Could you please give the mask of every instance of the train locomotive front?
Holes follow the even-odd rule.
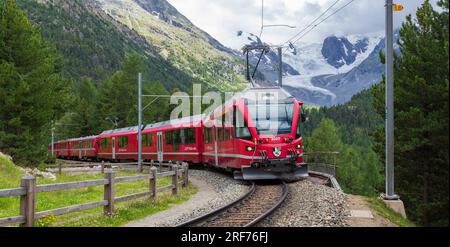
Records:
[[[233,170],[235,179],[250,180],[282,179],[287,180],[302,178],[308,176],[307,165],[303,163],[302,138],[300,128],[305,115],[301,114],[303,102],[297,100],[281,88],[275,87],[271,88],[252,88],[244,91],[243,95],[233,99],[232,103],[226,104],[223,110],[212,118],[223,117],[221,121],[214,121],[216,126],[218,122],[223,123],[222,130],[215,130],[218,140],[210,150],[217,150],[215,154],[216,160],[211,162],[218,166]],[[226,129],[230,129],[233,137],[222,145],[220,141],[223,132],[227,135]],[[205,145],[205,150],[208,150],[208,145]]]

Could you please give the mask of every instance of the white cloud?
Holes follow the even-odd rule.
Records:
[[[210,34],[225,45],[237,49],[243,45],[236,35],[236,31],[241,30],[259,34],[261,22],[261,0],[167,0],[197,26]],[[301,40],[307,42],[321,42],[326,36],[333,35],[359,34],[383,31],[385,22],[384,0],[356,0],[347,7],[321,24]],[[297,29],[281,28],[266,28],[262,36],[264,41],[275,44],[283,43],[307,25],[337,0],[264,0],[265,24],[280,24],[295,25]],[[394,24],[396,28],[400,26],[406,15],[415,13],[416,9],[422,4],[423,0],[396,0],[395,3],[404,5],[404,10],[400,12],[394,12]],[[342,6],[351,0],[340,0],[325,16]]]

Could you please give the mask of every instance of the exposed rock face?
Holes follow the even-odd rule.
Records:
[[[357,43],[353,44],[346,38],[344,37],[339,38],[335,36],[330,36],[325,39],[323,45],[322,50],[322,54],[329,64],[336,68],[343,66],[344,64],[349,65],[355,62],[357,55],[366,51],[368,46],[368,39],[366,38],[362,40],[358,40]]]
[[[208,34],[193,24],[166,0],[85,0],[94,4],[103,12],[108,16],[135,32],[146,40],[146,42],[155,47],[174,66],[206,86],[211,89],[217,89],[223,91],[232,91],[241,89],[245,87],[244,78],[241,73],[243,66],[242,60],[238,57],[234,51],[224,46]],[[166,88],[174,88],[175,86]]]
[[[284,57],[284,61],[289,64],[300,72],[301,76],[291,76],[284,79],[284,85],[291,94],[308,104],[324,106],[329,106],[338,104],[342,104],[350,100],[352,96],[367,88],[381,81],[384,70],[384,65],[380,62],[379,52],[384,49],[385,44],[384,33],[372,33],[361,35],[351,35],[344,37],[330,36],[326,38],[322,44],[301,44],[297,47],[298,51],[298,55],[293,55],[289,53]],[[398,30],[394,34],[394,40],[399,38]],[[397,54],[400,54],[397,45],[393,45]]]
[[[36,168],[24,168],[26,169],[22,169],[28,174],[30,174],[36,177],[40,177],[49,179],[54,181],[55,179],[56,181],[56,177],[53,173],[49,172],[42,171]]]
[[[262,56],[260,62],[258,66],[257,73],[255,77],[259,79],[259,80],[263,80],[262,85],[273,84],[278,80],[278,74],[279,58],[277,52],[273,50],[271,50]],[[267,45],[257,36],[253,34],[240,32],[240,36],[244,39],[242,41],[243,45]],[[283,62],[282,66],[283,70],[283,76],[300,75],[300,73],[290,65],[287,63]],[[249,58],[251,67],[257,65],[260,54],[259,52],[252,52]],[[243,55],[240,56],[244,59],[246,58]]]

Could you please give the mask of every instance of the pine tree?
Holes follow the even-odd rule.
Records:
[[[449,83],[448,76],[449,72],[448,41],[449,37],[448,26],[448,0],[442,0],[437,3],[444,10],[438,11],[433,9],[429,1],[425,1],[417,11],[415,20],[409,15],[400,30],[400,38],[398,42],[402,56],[395,56],[394,106],[395,136],[395,165],[396,191],[402,198],[406,205],[407,214],[412,219],[426,226],[437,225],[448,225],[448,209],[449,204],[448,175],[449,165],[448,152],[449,148],[448,135],[448,87]],[[375,105],[379,114],[384,116],[384,80],[379,86],[374,88]],[[382,129],[376,134],[378,151],[382,157],[384,153]]]
[[[128,55],[125,61],[122,65],[122,69],[116,72],[108,79],[104,82],[100,89],[99,102],[99,107],[102,124],[101,123],[102,129],[108,129],[116,127],[124,127],[132,125],[136,125],[137,111],[135,111],[138,99],[137,96],[137,74],[142,71],[142,62],[139,56],[135,54],[131,55]],[[117,126],[114,126],[109,120],[113,121],[117,120]]]
[[[138,91],[137,74],[142,71],[142,60],[137,54],[132,54],[127,56],[121,70],[113,74],[109,79],[104,82],[99,91],[99,103],[98,107],[99,111],[98,116],[101,122],[101,129],[109,129],[118,127],[137,126],[138,111],[137,107],[138,99]],[[143,110],[143,124],[167,120],[170,115],[169,111],[171,108],[169,104],[170,100],[167,98],[158,98],[150,106]],[[142,93],[145,95],[168,95],[169,93],[160,82],[156,81],[151,83],[146,82],[145,77],[143,73],[143,84]],[[142,108],[156,98],[148,98],[144,97],[142,103]],[[113,124],[117,119],[117,126]]]
[[[25,14],[17,8],[14,0],[0,1],[0,114],[0,150],[11,154],[18,163],[27,165],[34,164],[42,160],[45,154],[45,150],[50,138],[50,124],[53,119],[59,118],[64,111],[65,104],[68,94],[67,81],[62,74],[62,64],[61,59],[55,51],[42,37],[39,29],[30,22]]]
[[[151,123],[169,120],[170,114],[170,99],[166,98],[161,98],[157,99],[149,97],[151,98],[143,98],[143,107],[150,103],[149,107],[143,110],[143,123],[148,124],[146,123]],[[169,93],[159,81],[156,81],[147,86],[143,89],[143,93],[151,95],[169,95]]]
[[[360,165],[362,163],[360,153],[356,149],[351,146],[345,146],[342,151],[339,158],[338,165],[337,174],[337,178],[344,191],[347,193],[357,194],[361,194],[361,188],[365,186],[361,185],[364,181],[362,179]]]
[[[72,125],[79,127],[74,129],[78,130],[75,136],[86,136],[91,135],[98,134],[99,130],[98,123],[98,107],[97,109],[98,101],[98,92],[95,86],[91,80],[87,78],[83,78],[80,83],[77,90],[78,93],[76,101],[75,110],[74,114],[72,115],[73,121]]]

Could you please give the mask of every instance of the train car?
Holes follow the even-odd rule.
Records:
[[[67,140],[60,140],[62,141],[55,142],[54,145],[54,149],[53,151],[56,157],[66,159],[70,157],[70,142]],[[51,145],[48,146],[51,148]],[[50,151],[51,153],[51,150]]]
[[[107,130],[103,132],[97,137],[98,141],[98,159],[103,160],[119,161],[122,160],[137,160],[137,133],[138,131],[137,126],[133,126],[124,128],[112,130]]]
[[[306,164],[303,163],[302,142],[300,127],[302,121],[301,108],[303,104],[279,87],[272,88],[251,88],[245,91],[240,95],[209,115],[204,121],[204,161],[208,164],[230,170],[234,170],[235,178],[247,180],[291,178],[296,178],[308,176]]]
[[[201,155],[202,149],[202,117],[200,116],[194,116],[151,124],[144,126],[142,130],[142,159],[146,161],[154,160],[157,161],[185,161],[195,163],[202,163]],[[97,138],[99,143],[98,152],[98,158],[102,160],[111,160],[115,161],[122,160],[130,160],[137,161],[138,151],[138,131],[137,126],[104,131]]]
[[[202,163],[202,158],[203,146],[202,115],[197,115],[147,125],[142,132],[142,142],[143,160],[169,161],[182,161],[194,163]]]
[[[97,158],[98,146],[98,141],[97,143],[98,137],[96,136],[87,136],[89,137],[84,137],[71,139],[69,140],[70,146],[70,153],[69,157],[72,159],[81,160],[96,160]]]

